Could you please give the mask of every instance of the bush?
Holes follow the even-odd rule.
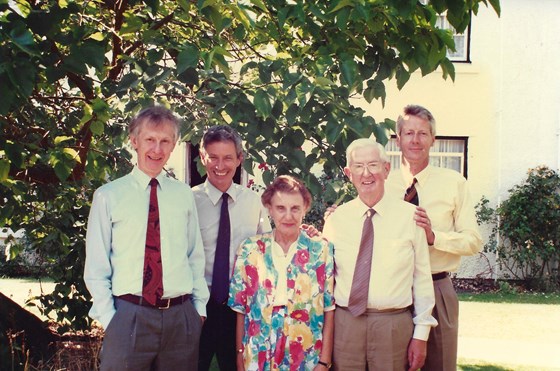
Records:
[[[505,269],[511,277],[525,281],[527,288],[534,288],[545,291],[560,290],[560,277],[558,267],[560,256],[560,175],[546,166],[529,169],[527,179],[509,190],[509,198],[501,203],[495,210],[488,206],[488,200],[483,198],[477,208],[477,216],[480,222],[488,222],[494,224],[493,235],[486,247],[490,251],[497,250],[500,267]]]

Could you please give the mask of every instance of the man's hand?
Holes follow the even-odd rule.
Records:
[[[334,204],[333,204],[326,209],[323,219],[326,221],[326,220],[336,209],[338,205]]]
[[[427,341],[412,338],[410,342],[408,348],[408,355],[409,371],[415,371],[421,368],[424,364],[426,358],[427,352]]]
[[[301,229],[305,231],[309,237],[313,238],[314,237],[320,236],[321,234],[317,228],[312,225],[305,224],[301,224]]]
[[[417,225],[425,230],[426,237],[428,245],[433,245],[435,241],[435,235],[432,229],[431,221],[425,209],[418,206],[416,210],[414,219]]]

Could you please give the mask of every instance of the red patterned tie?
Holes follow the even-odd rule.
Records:
[[[146,239],[144,264],[143,285],[142,295],[144,300],[155,306],[157,299],[161,299],[163,292],[161,252],[159,213],[157,194],[158,181],[152,178],[149,183],[151,187]]]
[[[417,182],[417,181],[416,177],[415,179],[414,177],[412,185],[408,188],[407,189],[404,196],[404,200],[417,206],[419,205],[419,200],[417,190],[415,186]]]
[[[353,277],[352,285],[349,299],[348,308],[352,315],[356,317],[364,313],[367,307],[373,250],[374,234],[374,230],[372,220],[375,210],[369,208],[363,225],[362,236]]]

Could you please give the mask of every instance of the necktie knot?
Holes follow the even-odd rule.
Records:
[[[404,200],[408,202],[417,206],[419,205],[419,200],[417,191],[416,187],[417,181],[418,182],[416,178],[414,178],[412,183],[410,187],[406,189],[404,197]]]
[[[157,179],[156,178],[152,178],[149,183],[149,184],[153,189],[153,187],[157,187],[157,186],[159,183]]]

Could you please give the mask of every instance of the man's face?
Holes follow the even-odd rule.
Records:
[[[408,115],[403,118],[405,119],[400,132],[397,138],[397,143],[401,150],[404,159],[410,163],[425,163],[427,166],[429,159],[429,151],[435,140],[435,138],[431,133],[431,129],[429,121],[415,116]]]
[[[162,170],[169,158],[176,144],[175,127],[172,123],[166,122],[157,126],[147,122],[140,125],[138,129],[138,134],[130,136],[131,143],[137,154],[138,168],[152,178],[156,177]]]
[[[389,173],[390,167],[390,163],[381,161],[379,152],[377,148],[372,146],[355,148],[351,155],[350,165],[344,169],[346,175],[351,181],[355,187],[361,199],[369,206],[373,206],[372,202],[377,203],[384,193],[384,183]]]
[[[206,170],[208,179],[212,185],[224,193],[229,188],[232,183],[237,167],[241,164],[242,158],[237,156],[235,144],[231,141],[220,141],[208,144],[205,149],[200,150],[201,161]]]

